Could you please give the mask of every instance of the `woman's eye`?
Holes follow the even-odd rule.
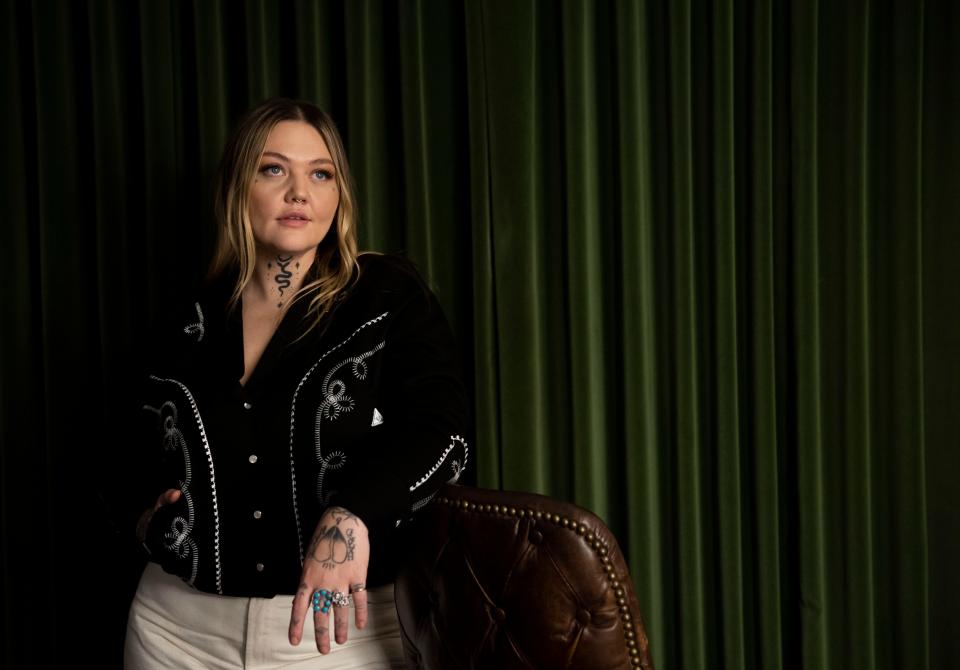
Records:
[[[261,173],[271,176],[278,176],[282,174],[282,169],[279,165],[271,164],[261,168]]]
[[[314,172],[315,178],[319,180],[328,180],[332,178],[332,174],[330,171],[323,169],[319,169]]]

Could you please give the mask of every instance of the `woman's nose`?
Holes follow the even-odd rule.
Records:
[[[295,174],[290,177],[290,183],[287,195],[288,199],[292,201],[306,202],[307,196],[307,190],[304,178]]]

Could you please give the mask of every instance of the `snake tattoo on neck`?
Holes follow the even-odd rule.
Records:
[[[277,256],[276,261],[279,270],[274,279],[278,286],[281,300],[284,294],[284,290],[290,287],[291,282],[290,280],[293,274],[288,268],[292,260],[292,255],[286,256]],[[299,270],[299,261],[295,265],[295,269]],[[282,300],[278,302],[278,307],[282,307]],[[272,268],[272,264],[268,262],[268,268]]]

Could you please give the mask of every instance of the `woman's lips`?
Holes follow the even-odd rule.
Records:
[[[287,227],[299,228],[304,227],[308,224],[310,220],[308,219],[296,217],[282,217],[277,219],[280,224]]]

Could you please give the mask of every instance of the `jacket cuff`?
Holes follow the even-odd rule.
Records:
[[[372,537],[376,533],[395,528],[409,512],[407,508],[408,493],[402,482],[388,472],[367,473],[363,480],[362,486],[356,486],[334,493],[329,500],[328,507],[338,506],[344,508],[361,519],[367,527]]]

